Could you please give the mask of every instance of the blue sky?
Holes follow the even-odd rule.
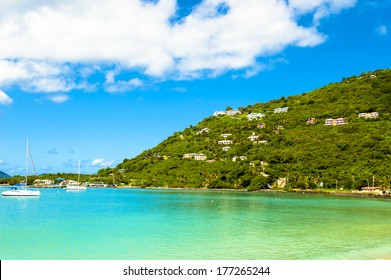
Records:
[[[24,174],[25,140],[29,139],[37,173],[77,172],[78,160],[81,160],[81,173],[94,173],[104,167],[113,167],[125,158],[131,158],[156,145],[174,133],[197,123],[217,110],[224,110],[227,106],[238,107],[306,92],[349,76],[391,66],[391,0],[224,0],[157,0],[153,1],[129,0],[1,0],[0,8],[0,170],[12,175]]]

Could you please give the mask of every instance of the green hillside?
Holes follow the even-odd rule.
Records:
[[[307,93],[240,108],[241,114],[216,116],[210,116],[196,125],[175,133],[157,146],[132,159],[126,159],[114,169],[103,169],[98,172],[98,176],[112,180],[113,171],[115,182],[141,186],[155,186],[201,188],[244,188],[252,190],[277,186],[277,180],[288,188],[297,187],[305,189],[312,188],[332,188],[357,189],[368,184],[383,187],[390,187],[391,181],[391,70],[380,70],[358,76],[354,76]],[[325,125],[326,119],[336,119],[343,118],[344,125]],[[250,113],[262,113],[266,115],[260,119],[247,120]],[[287,112],[275,113],[275,108],[289,107]],[[183,156],[193,152],[200,160]],[[377,112],[379,116],[368,114],[359,118],[359,114]],[[232,143],[218,144],[223,140],[232,140]],[[222,147],[230,147],[225,152]],[[203,160],[204,154],[208,159]]]

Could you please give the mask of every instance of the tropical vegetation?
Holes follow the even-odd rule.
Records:
[[[310,92],[238,108],[241,114],[208,117],[196,125],[175,133],[155,147],[144,152],[132,159],[125,159],[117,167],[103,169],[98,172],[99,177],[113,179],[117,183],[141,186],[199,188],[226,188],[254,190],[281,186],[288,188],[314,189],[318,188],[359,189],[367,185],[389,188],[391,184],[391,70],[386,69],[347,78]],[[325,125],[325,120],[343,118],[344,125]],[[197,160],[183,156],[190,153],[206,155],[207,160]],[[266,116],[259,119],[248,120],[250,113],[262,113]],[[371,113],[378,112],[378,117],[371,118],[359,117],[359,113]],[[288,107],[288,112],[275,113],[274,109]],[[223,145],[218,142],[227,139],[232,140],[232,144]],[[222,150],[224,146],[230,147],[227,151]],[[227,111],[233,108],[227,107]]]

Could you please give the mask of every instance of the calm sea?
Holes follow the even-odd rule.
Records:
[[[0,259],[14,259],[18,260],[31,259],[48,260],[64,259],[109,260],[138,259],[143,260],[156,259],[252,259],[285,260],[295,259],[306,260],[329,259],[378,259],[391,258],[391,200],[365,198],[337,197],[322,195],[247,193],[216,191],[208,191],[133,189],[90,189],[80,192],[70,192],[60,189],[43,189],[39,198],[0,197]]]

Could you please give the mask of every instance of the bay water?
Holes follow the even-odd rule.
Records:
[[[40,197],[32,198],[0,197],[0,259],[5,260],[161,260],[248,260],[254,259],[265,260],[328,260],[391,259],[391,200],[387,199],[347,197],[290,193],[252,193],[221,191],[149,189],[91,189],[71,192],[61,189],[42,189]]]

